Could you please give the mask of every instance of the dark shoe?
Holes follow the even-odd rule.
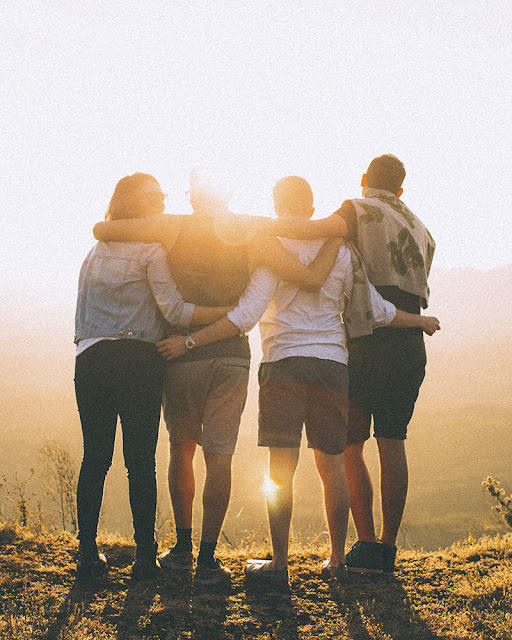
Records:
[[[397,546],[391,546],[381,542],[382,564],[383,572],[389,574],[393,573],[395,567],[395,563],[397,550]]]
[[[108,567],[105,555],[99,553],[96,545],[84,545],[80,544],[79,547],[77,562],[77,573],[80,578],[85,578],[98,577],[104,574]]]
[[[272,560],[260,560],[248,559],[244,572],[247,580],[253,581],[270,583],[279,586],[288,586],[289,582],[289,577],[288,568],[280,569],[270,569],[266,568],[271,564]]]
[[[328,582],[334,579],[340,582],[344,582],[348,579],[348,575],[347,566],[344,564],[337,566],[332,566],[330,563],[330,559],[328,559],[322,563],[321,568],[321,576],[324,581]]]
[[[218,558],[214,558],[212,562],[207,564],[198,562],[196,568],[194,579],[195,584],[200,585],[212,585],[231,584],[231,570],[222,564]]]
[[[158,559],[162,568],[166,570],[177,569],[190,570],[193,568],[194,558],[192,551],[185,551],[179,552],[175,551],[176,546],[173,548],[159,555]]]
[[[357,541],[351,548],[346,557],[346,565],[349,572],[368,573],[384,573],[384,568],[383,543],[379,542]]]
[[[157,546],[155,542],[155,545],[148,548],[137,548],[135,561],[132,566],[132,578],[137,581],[154,579],[161,573],[161,567],[157,557]]]

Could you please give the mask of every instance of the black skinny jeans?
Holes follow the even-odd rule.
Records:
[[[164,366],[165,361],[158,353],[153,344],[139,341],[125,340],[105,341],[94,344],[76,357],[75,376],[75,390],[83,435],[84,451],[77,491],[77,502],[79,533],[78,537],[82,544],[88,545],[95,542],[106,474],[111,466],[118,415],[121,422],[123,437],[123,454],[129,482],[129,495],[135,534],[135,541],[139,548],[153,548],[157,494],[155,457],[159,426]]]

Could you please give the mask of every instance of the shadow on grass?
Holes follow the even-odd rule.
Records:
[[[123,609],[116,626],[118,639],[122,640],[139,637],[164,638],[192,637],[196,640],[214,640],[221,637],[227,613],[227,604],[231,592],[228,588],[216,587],[199,587],[194,585],[191,573],[179,571],[167,571],[153,584],[132,582],[128,588]]]
[[[76,578],[73,584],[52,620],[50,622],[47,630],[43,640],[55,640],[64,630],[71,632],[87,614],[89,607],[97,597],[97,593],[106,588],[108,581],[108,576],[101,578],[91,579],[84,581]]]
[[[412,602],[407,592],[397,578],[384,576],[372,577],[360,575],[351,575],[351,581],[334,589],[332,594],[338,599],[338,611],[344,618],[350,638],[356,640],[372,640],[377,632],[384,637],[391,637],[395,640],[448,640],[448,636],[439,635],[432,630],[415,610]]]
[[[230,586],[204,586],[194,585],[193,593],[191,598],[190,617],[191,628],[194,640],[215,640],[224,637],[224,627],[228,610],[228,601],[232,592]]]
[[[289,587],[279,587],[266,584],[254,584],[246,581],[245,586],[246,601],[252,617],[251,623],[258,634],[268,634],[271,638],[277,637],[281,640],[299,640],[298,628],[301,614],[297,613],[292,601],[292,594]],[[257,635],[247,637],[259,637]]]
[[[155,598],[158,591],[158,585],[156,581],[150,581],[150,580],[138,582],[131,580],[128,587],[124,601],[123,608],[117,620],[116,629],[117,637],[123,640],[128,637],[136,637],[137,634],[143,635],[148,631],[154,632],[154,622],[152,614],[152,609]]]

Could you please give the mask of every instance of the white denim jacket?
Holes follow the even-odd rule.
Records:
[[[78,295],[75,319],[75,343],[89,338],[113,338],[138,340],[155,343],[166,337],[168,323],[189,326],[196,306],[184,301],[172,277],[163,247],[157,243],[142,243],[98,242],[88,254],[80,271]]]

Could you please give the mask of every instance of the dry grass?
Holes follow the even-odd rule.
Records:
[[[332,638],[359,640],[510,640],[512,636],[512,536],[464,542],[436,553],[406,552],[399,554],[398,569],[394,577],[355,577],[344,586],[326,585],[318,577],[319,564],[326,556],[326,550],[320,547],[292,547],[291,584],[288,590],[249,587],[243,581],[243,568],[246,554],[221,548],[220,555],[234,572],[231,590],[199,589],[187,573],[166,574],[155,584],[134,584],[129,577],[135,547],[121,538],[111,537],[101,540],[111,566],[108,576],[100,582],[84,585],[76,582],[74,572],[76,541],[67,535],[37,535],[13,526],[2,526],[0,530],[0,638],[7,640],[140,640],[144,639],[321,640]],[[250,555],[265,552],[252,547]]]

